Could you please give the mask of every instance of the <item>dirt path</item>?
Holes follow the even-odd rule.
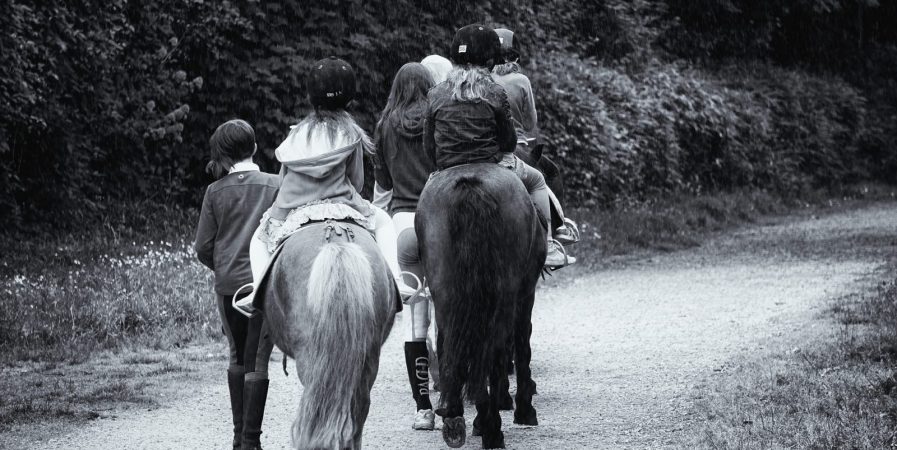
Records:
[[[873,273],[897,246],[897,204],[880,204],[859,210],[767,226],[756,226],[715,238],[696,249],[616,264],[567,285],[540,290],[534,315],[533,370],[540,394],[534,400],[541,421],[538,427],[514,427],[509,413],[503,414],[508,448],[650,448],[679,446],[679,432],[699,418],[689,417],[690,405],[703,378],[725,368],[726,362],[755,351],[766,339],[794,340],[795,330],[828,325],[817,316],[830,299],[859,287],[857,282]],[[161,399],[162,408],[136,409],[93,422],[73,432],[40,441],[23,442],[23,448],[227,448],[230,438],[228,405],[222,367],[213,368],[204,382],[186,383],[179,398]],[[409,429],[413,406],[406,379],[400,339],[394,331],[384,350],[364,437],[366,448],[446,448],[438,432],[419,432]],[[266,449],[288,448],[290,425],[301,390],[294,375],[287,379],[274,361],[263,443]],[[470,438],[466,448],[480,448],[479,438]]]

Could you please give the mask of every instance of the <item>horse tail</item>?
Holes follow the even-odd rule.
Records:
[[[307,376],[302,380],[305,388],[300,402],[299,411],[292,430],[293,442],[297,448],[354,448],[353,441],[356,429],[353,411],[353,398],[366,370],[366,358],[372,343],[377,342],[372,271],[368,257],[357,243],[325,243],[314,260],[309,276],[307,297],[308,309],[306,322],[313,324],[306,334],[310,337]]]
[[[502,205],[496,194],[488,191],[478,177],[464,176],[456,179],[447,212],[449,237],[453,250],[439,257],[449,259],[447,266],[456,268],[459,282],[442,288],[446,299],[452,303],[451,308],[445,308],[446,314],[443,342],[444,350],[440,355],[442,368],[452,368],[440,376],[454,380],[454,385],[464,384],[466,397],[473,399],[485,389],[485,381],[494,366],[495,358],[504,348],[510,335],[507,325],[513,323],[514,306],[505,299],[511,288],[502,284],[507,272],[520,269],[504,266],[501,252],[502,242],[509,238],[502,232]]]

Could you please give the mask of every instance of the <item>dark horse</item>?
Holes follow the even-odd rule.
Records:
[[[565,202],[565,188],[563,182],[563,177],[559,167],[549,156],[545,154],[547,143],[540,140],[532,146],[518,146],[514,153],[519,158],[542,173],[548,186],[562,204]],[[563,224],[560,214],[556,210],[556,206],[552,204],[552,214],[551,221],[552,229],[559,227]]]
[[[533,385],[529,366],[531,355],[530,343],[531,319],[535,290],[546,255],[546,224],[538,215],[523,184],[513,172],[496,164],[470,164],[436,172],[422,191],[415,223],[420,245],[421,256],[435,306],[439,335],[441,404],[438,413],[444,417],[443,437],[450,447],[459,448],[466,439],[462,393],[476,402],[478,425],[482,434],[484,448],[504,448],[499,411],[500,393],[507,390],[505,365],[512,342],[517,363],[517,391],[514,423],[537,425],[536,412],[532,405]]]

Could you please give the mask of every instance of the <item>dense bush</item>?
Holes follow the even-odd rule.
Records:
[[[591,63],[572,60],[559,53],[544,55],[559,71],[534,74],[540,89],[537,108],[545,115],[568,118],[564,121],[546,121],[544,128],[564,166],[570,170],[567,181],[577,203],[605,202],[632,195],[647,197],[666,191],[704,191],[747,186],[788,191],[854,181],[869,176],[870,160],[858,157],[861,143],[865,138],[865,103],[859,92],[842,81],[762,66],[746,71],[734,68],[715,74],[662,64],[631,75]]]
[[[390,6],[359,0],[248,2],[87,0],[7,3],[0,5],[0,48],[0,223],[25,225],[38,219],[66,223],[101,210],[110,198],[195,203],[209,177],[203,173],[208,137],[218,122],[242,116],[255,125],[265,168],[276,169],[270,153],[292,124],[308,110],[302,79],[312,61],[331,54],[350,60],[358,71],[360,94],[352,109],[369,130],[388,93],[393,73],[404,63],[432,53],[445,54],[454,28],[477,20],[522,30],[525,68],[534,81],[542,126],[563,163],[575,202],[588,204],[667,191],[697,191],[752,186],[786,189],[873,176],[892,179],[897,163],[893,150],[897,126],[892,118],[897,89],[884,81],[894,65],[875,69],[881,76],[862,82],[850,75],[813,75],[819,68],[780,69],[775,64],[801,62],[786,54],[787,43],[804,43],[793,52],[823,62],[827,49],[811,47],[813,37],[835,29],[846,43],[853,32],[845,18],[864,4],[859,42],[869,49],[850,61],[891,61],[895,33],[885,27],[895,8],[869,1],[801,0],[769,3],[762,11],[740,0],[665,1],[519,0],[479,3],[398,0]],[[810,16],[813,29],[780,31],[777,23]],[[842,55],[850,45],[832,46],[831,56]]]

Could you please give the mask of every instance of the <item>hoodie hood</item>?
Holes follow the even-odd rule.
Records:
[[[288,136],[275,151],[275,155],[278,161],[289,170],[307,175],[314,178],[326,178],[337,167],[345,164],[346,160],[355,155],[356,151],[360,151],[361,139],[350,141],[344,132],[338,133],[332,141],[328,136],[326,131],[320,127],[315,128],[309,137],[308,125],[300,125],[293,128]]]

